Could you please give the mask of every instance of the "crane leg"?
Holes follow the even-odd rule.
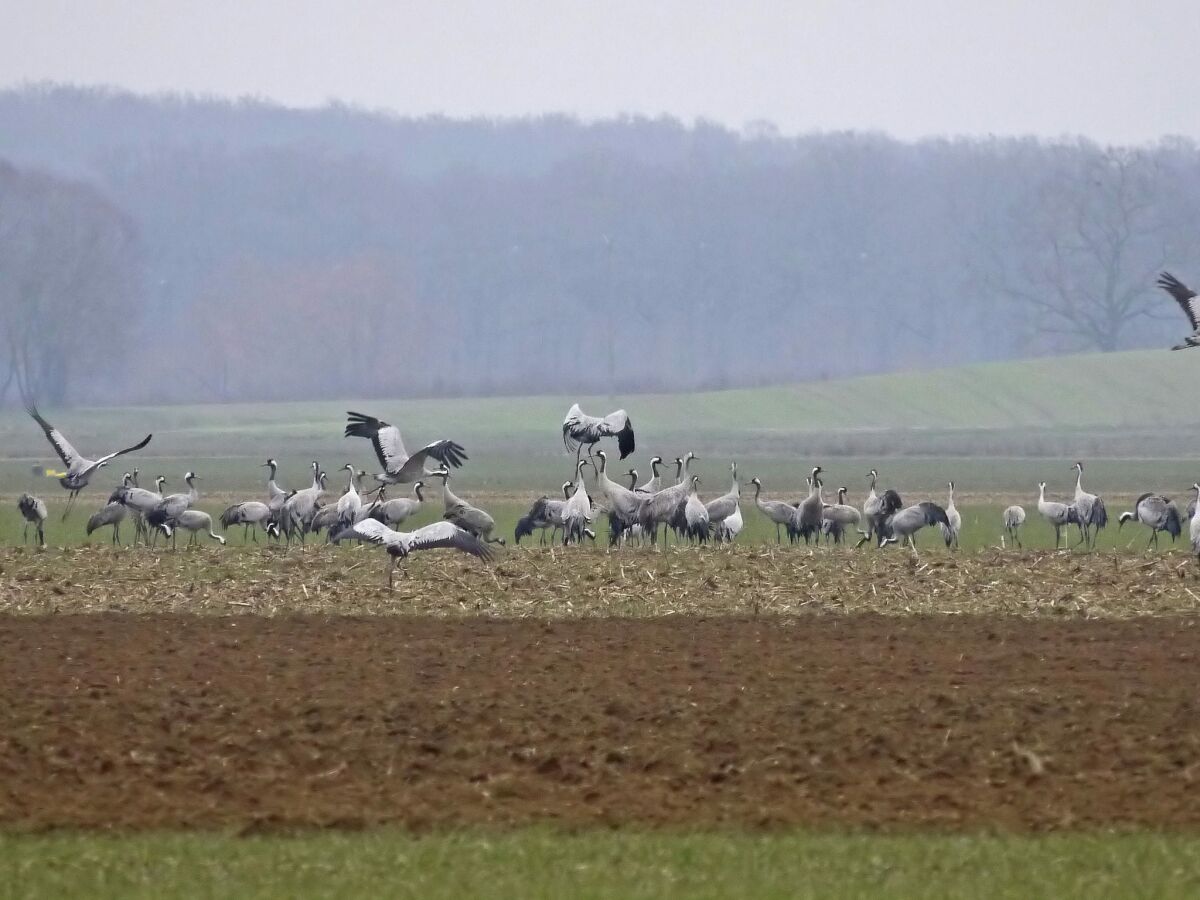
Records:
[[[1158,550],[1158,532],[1155,528],[1152,532],[1151,540],[1147,544],[1147,549],[1148,551],[1153,544],[1154,549]]]
[[[70,492],[67,505],[62,517],[62,521],[65,521],[73,507],[74,502],[79,490],[74,490]]]
[[[44,534],[44,526],[39,522],[37,526],[37,534],[39,546],[42,548],[44,548],[46,544]]]

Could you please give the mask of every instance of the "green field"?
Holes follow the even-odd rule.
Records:
[[[150,897],[545,897],[646,898],[671,897],[985,897],[989,898],[1070,897],[1193,897],[1200,889],[1200,840],[1187,836],[1136,834],[1057,835],[1037,838],[1009,836],[902,836],[715,833],[684,835],[631,832],[567,834],[533,831],[416,836],[384,831],[245,838],[198,834],[116,836],[62,835],[0,837],[0,878],[6,896],[115,898]]]

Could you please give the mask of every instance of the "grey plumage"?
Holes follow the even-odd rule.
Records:
[[[1046,482],[1040,482],[1039,489],[1038,511],[1054,528],[1056,541],[1055,549],[1059,549],[1062,528],[1068,524],[1078,524],[1080,520],[1078,511],[1074,506],[1054,501],[1046,501],[1045,496]]]
[[[732,481],[730,491],[708,502],[706,508],[710,524],[714,529],[728,517],[738,510],[740,498],[740,487],[737,477],[736,461],[730,465]]]
[[[755,485],[755,492],[754,501],[756,506],[762,514],[776,525],[777,543],[781,543],[780,526],[791,526],[796,509],[786,502],[775,500],[765,500],[761,499],[762,483],[756,475],[750,483]]]
[[[808,543],[813,540],[819,542],[822,529],[824,503],[822,495],[822,486],[819,475],[822,470],[821,466],[815,466],[809,477],[810,494],[797,506],[794,517],[793,528],[796,534]]]
[[[485,511],[464,501],[452,492],[449,485],[451,474],[446,468],[428,474],[433,477],[442,479],[444,507],[443,518],[487,543],[505,544],[505,539],[501,537],[492,538],[492,532],[496,526],[492,516]]]
[[[111,543],[120,545],[120,524],[126,517],[128,513],[128,507],[118,500],[109,502],[89,518],[86,527],[86,533],[89,536],[101,527],[112,526]]]
[[[401,497],[381,500],[372,506],[369,513],[370,517],[375,519],[392,528],[402,523],[419,512],[424,503],[423,490],[425,485],[423,481],[417,481],[414,485],[414,497]]]
[[[39,546],[45,547],[44,524],[48,516],[48,511],[45,502],[39,498],[24,492],[18,499],[18,508],[25,522],[23,537],[23,544],[28,542],[28,531],[31,524],[35,526],[35,533]]]
[[[638,522],[653,544],[657,545],[657,530],[660,525],[674,526],[681,529],[685,524],[682,518],[684,509],[688,496],[690,481],[690,463],[696,459],[694,452],[689,452],[685,457],[676,459],[679,473],[678,482],[642,499],[638,514]]]
[[[1078,472],[1073,505],[1080,520],[1076,523],[1080,529],[1081,543],[1094,549],[1098,534],[1107,524],[1108,519],[1105,505],[1103,499],[1082,489],[1082,476],[1083,466],[1082,462],[1077,462],[1072,468]]]
[[[912,549],[915,550],[915,533],[924,527],[937,525],[948,526],[949,522],[944,508],[930,501],[923,501],[918,504],[900,510],[891,515],[884,524],[885,535],[882,544],[907,541]]]
[[[413,552],[439,548],[449,548],[458,550],[485,560],[492,560],[493,552],[487,544],[474,535],[448,521],[441,521],[423,527],[412,532],[396,532],[375,519],[367,518],[334,535],[336,541],[355,539],[383,546],[391,559],[389,571],[389,587],[393,586],[396,565]]]
[[[635,450],[635,438],[632,423],[626,411],[621,409],[602,417],[591,416],[583,413],[578,403],[572,405],[563,421],[562,430],[564,445],[568,451],[575,450],[577,462],[583,446],[590,447],[606,437],[616,437],[621,460],[625,458]]]
[[[1150,528],[1152,533],[1147,549],[1152,545],[1157,549],[1158,543],[1158,532],[1163,531],[1169,534],[1173,542],[1182,533],[1182,525],[1178,507],[1167,497],[1150,493],[1145,493],[1136,499],[1133,511],[1123,512],[1119,517],[1119,531],[1127,521],[1136,520]]]
[[[1009,536],[1018,547],[1023,549],[1019,534],[1019,530],[1026,520],[1026,514],[1024,509],[1018,505],[1013,505],[1008,507],[1004,510],[1003,517],[1004,526],[1006,531]]]
[[[692,475],[690,481],[689,489],[684,508],[685,535],[689,541],[696,541],[702,544],[707,543],[710,533],[710,520],[706,506],[700,499],[698,495],[698,487],[701,482],[700,476]]]
[[[257,543],[257,529],[261,527],[266,531],[271,527],[273,518],[269,504],[258,501],[246,501],[228,506],[220,515],[219,520],[221,527],[225,531],[232,527],[239,525],[243,526],[243,542],[251,538]]]
[[[66,474],[58,480],[60,485],[70,492],[67,507],[63,515],[64,521],[73,506],[76,496],[89,482],[92,475],[115,458],[142,449],[150,442],[152,435],[148,434],[143,440],[132,446],[106,454],[94,460],[83,457],[70,443],[61,432],[45,420],[39,413],[33,402],[29,401],[25,404],[27,412],[38,423],[50,443],[66,468]]]
[[[174,537],[174,532],[179,529],[190,531],[188,546],[198,544],[199,533],[203,531],[212,539],[224,546],[226,542],[225,538],[215,533],[210,515],[204,511],[189,508],[182,511],[172,519],[171,523],[160,526],[168,536]]]
[[[345,431],[345,437],[362,437],[370,440],[383,469],[382,473],[375,475],[376,480],[386,484],[411,483],[427,474],[426,463],[431,459],[448,468],[459,468],[468,458],[463,447],[452,440],[439,440],[425,446],[410,457],[405,449],[399,428],[374,417],[354,412],[347,412],[348,422]]]

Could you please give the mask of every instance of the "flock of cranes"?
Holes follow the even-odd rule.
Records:
[[[324,531],[331,542],[355,540],[384,547],[390,559],[389,585],[399,562],[415,551],[449,547],[488,560],[495,554],[492,545],[502,545],[493,516],[452,492],[453,472],[469,460],[462,445],[443,438],[408,455],[398,427],[371,416],[350,411],[344,435],[369,440],[382,471],[371,475],[346,463],[346,489],[333,499],[326,493],[328,477],[316,460],[311,463],[311,484],[289,491],[277,484],[278,462],[269,458],[265,500],[247,500],[229,505],[218,518],[223,531],[242,526],[244,540],[258,540],[259,529],[269,538],[303,543],[308,535]],[[634,543],[655,546],[673,534],[676,541],[697,544],[733,542],[743,530],[742,491],[736,463],[730,463],[730,490],[706,502],[700,495],[701,477],[691,471],[695,453],[674,458],[674,480],[665,475],[666,461],[658,455],[650,459],[650,477],[640,485],[636,468],[621,473],[628,485],[609,477],[609,450],[596,448],[605,439],[614,439],[621,460],[635,452],[635,436],[629,415],[622,409],[603,417],[588,416],[575,404],[561,425],[564,445],[575,452],[573,477],[561,484],[562,497],[539,496],[515,527],[516,543],[539,532],[540,542],[580,543],[598,538],[594,526],[601,515],[607,519],[609,546]],[[963,523],[950,481],[945,507],[929,499],[907,506],[896,489],[879,489],[877,471],[868,472],[868,491],[860,508],[846,502],[847,486],[826,497],[822,466],[814,466],[808,477],[808,495],[798,500],[765,499],[761,478],[752,477],[754,507],[775,527],[777,543],[807,543],[906,544],[915,551],[915,535],[926,526],[938,529],[947,547],[957,547]],[[165,493],[166,477],[158,476],[152,489],[140,487],[135,467],[87,522],[87,534],[111,526],[113,543],[120,543],[120,525],[131,520],[137,541],[177,540],[179,531],[187,531],[192,545],[204,534],[223,545],[209,514],[197,508],[199,475],[189,471],[184,475],[185,492]],[[1083,463],[1075,463],[1075,495],[1070,503],[1046,499],[1046,483],[1039,484],[1038,512],[1054,529],[1056,550],[1070,525],[1078,528],[1079,544],[1091,549],[1109,520],[1103,499],[1083,488]],[[1133,520],[1151,529],[1150,545],[1157,546],[1161,531],[1176,539],[1188,521],[1193,549],[1200,556],[1200,516],[1194,499],[1184,515],[1168,497],[1147,493],[1119,518],[1120,527]],[[28,408],[67,470],[55,474],[70,493],[65,520],[76,497],[95,473],[120,456],[146,447],[152,438],[92,460],[84,457],[31,404]],[[442,521],[407,532],[396,530],[423,508],[428,481],[441,481]],[[20,512],[42,546],[48,511],[42,499],[23,493],[18,502]],[[1026,515],[1022,506],[1009,506],[1003,513],[1004,534],[1019,548]],[[412,483],[414,497],[387,497],[389,487]],[[584,473],[594,470],[590,487]]]

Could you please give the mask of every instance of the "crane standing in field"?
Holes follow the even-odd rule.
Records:
[[[134,486],[134,476],[130,473],[124,473],[122,486],[113,492],[105,506],[89,517],[86,527],[86,534],[89,536],[99,528],[112,526],[111,542],[115,545],[120,545],[119,527],[128,514],[128,507],[121,499],[121,492]]]
[[[715,539],[719,541],[724,540],[726,530],[722,528],[724,521],[730,516],[740,511],[740,487],[737,476],[736,462],[732,462],[730,466],[732,478],[731,488],[727,493],[709,501],[706,505],[710,527]]]
[[[848,528],[857,529],[861,522],[861,513],[857,508],[844,502],[848,491],[847,487],[843,486],[838,489],[838,499],[836,504],[825,504],[823,508],[823,518],[822,531],[837,544],[841,542]]]
[[[348,420],[344,433],[346,437],[362,437],[370,440],[384,472],[374,476],[377,481],[386,484],[411,483],[433,472],[427,471],[427,463],[432,459],[446,468],[459,468],[468,458],[462,446],[451,440],[439,440],[425,446],[410,457],[405,449],[399,429],[377,418],[354,412],[347,412]]]
[[[577,463],[584,446],[588,446],[588,457],[592,455],[591,448],[603,438],[616,436],[620,458],[624,459],[635,450],[635,438],[632,423],[626,411],[621,409],[602,417],[591,416],[583,413],[578,403],[572,405],[562,424],[562,432],[564,445],[568,451],[575,450]]]
[[[443,468],[428,474],[433,477],[442,479],[444,508],[443,518],[487,543],[505,544],[505,539],[501,537],[492,538],[492,532],[496,526],[492,516],[485,511],[471,505],[455,495],[448,486],[452,475],[448,469]]]
[[[591,464],[586,460],[581,460],[576,464],[577,476],[575,489],[565,504],[563,510],[563,546],[573,540],[581,544],[593,516],[593,510],[583,474],[583,468]]]
[[[962,522],[961,515],[957,509],[954,498],[954,481],[949,481],[948,486],[949,493],[947,506],[945,510],[947,524],[942,527],[943,536],[947,547],[959,548],[959,536],[961,532]]]
[[[701,482],[700,475],[692,475],[690,481],[689,488],[684,507],[685,534],[690,543],[694,540],[701,544],[707,543],[710,533],[710,520],[705,503],[698,497],[698,487]]]
[[[1055,534],[1055,550],[1059,549],[1061,538],[1061,530],[1066,525],[1079,522],[1078,514],[1074,507],[1064,503],[1046,500],[1045,496],[1046,482],[1039,482],[1039,489],[1038,512],[1053,526]]]
[[[132,446],[106,454],[95,460],[88,459],[80,455],[60,431],[50,424],[41,416],[33,403],[29,402],[26,406],[27,411],[41,427],[47,438],[66,467],[66,472],[59,480],[61,486],[70,492],[67,506],[62,518],[66,519],[78,494],[89,482],[93,474],[115,458],[142,449],[149,444],[152,435],[148,434],[143,440]]]
[[[780,526],[790,526],[796,509],[784,501],[761,499],[762,483],[757,475],[751,479],[750,483],[755,485],[755,494],[754,501],[756,506],[762,514],[776,525],[777,544],[781,544],[781,537]]]
[[[1189,288],[1170,273],[1163,271],[1156,282],[1157,286],[1169,293],[1177,302],[1192,328],[1192,333],[1184,338],[1182,342],[1171,347],[1171,350],[1180,350],[1200,346],[1200,302],[1196,292]]]
[[[1108,518],[1104,502],[1101,497],[1084,491],[1081,484],[1083,467],[1082,462],[1076,462],[1072,468],[1077,472],[1077,480],[1075,488],[1074,503],[1081,534],[1081,543],[1094,550],[1099,531],[1107,525]]]
[[[200,531],[205,531],[210,538],[224,546],[227,540],[214,532],[210,515],[204,511],[188,508],[175,517],[171,524],[165,524],[161,526],[168,536],[174,537],[174,530],[181,529],[191,532],[186,547],[198,545]]]
[[[1003,515],[1003,521],[1006,532],[1013,542],[1018,548],[1023,549],[1019,534],[1019,530],[1026,520],[1026,514],[1024,508],[1018,505],[1012,505],[1005,509]]]
[[[172,538],[172,546],[175,547],[175,537],[173,529],[180,514],[194,506],[198,499],[198,492],[194,483],[198,478],[194,472],[188,471],[183,478],[189,489],[186,493],[176,493],[162,498],[159,502],[146,516],[146,524],[148,528],[158,528],[167,536]]]
[[[1151,538],[1147,545],[1147,550],[1152,544],[1157,550],[1158,544],[1158,532],[1163,531],[1169,534],[1173,542],[1181,534],[1182,526],[1178,508],[1169,498],[1151,493],[1146,493],[1137,498],[1133,511],[1123,512],[1119,517],[1119,531],[1127,521],[1135,519],[1150,528],[1152,532]]]
[[[29,526],[34,524],[37,541],[40,547],[45,547],[44,524],[48,516],[46,504],[40,498],[24,492],[18,499],[18,508],[25,522],[23,537],[23,543],[27,543]]]
[[[947,515],[944,509],[932,501],[925,501],[903,509],[890,516],[884,526],[885,535],[880,546],[898,542],[902,544],[906,541],[912,550],[916,552],[915,533],[922,528],[928,526],[940,525],[944,528],[949,526]]]

